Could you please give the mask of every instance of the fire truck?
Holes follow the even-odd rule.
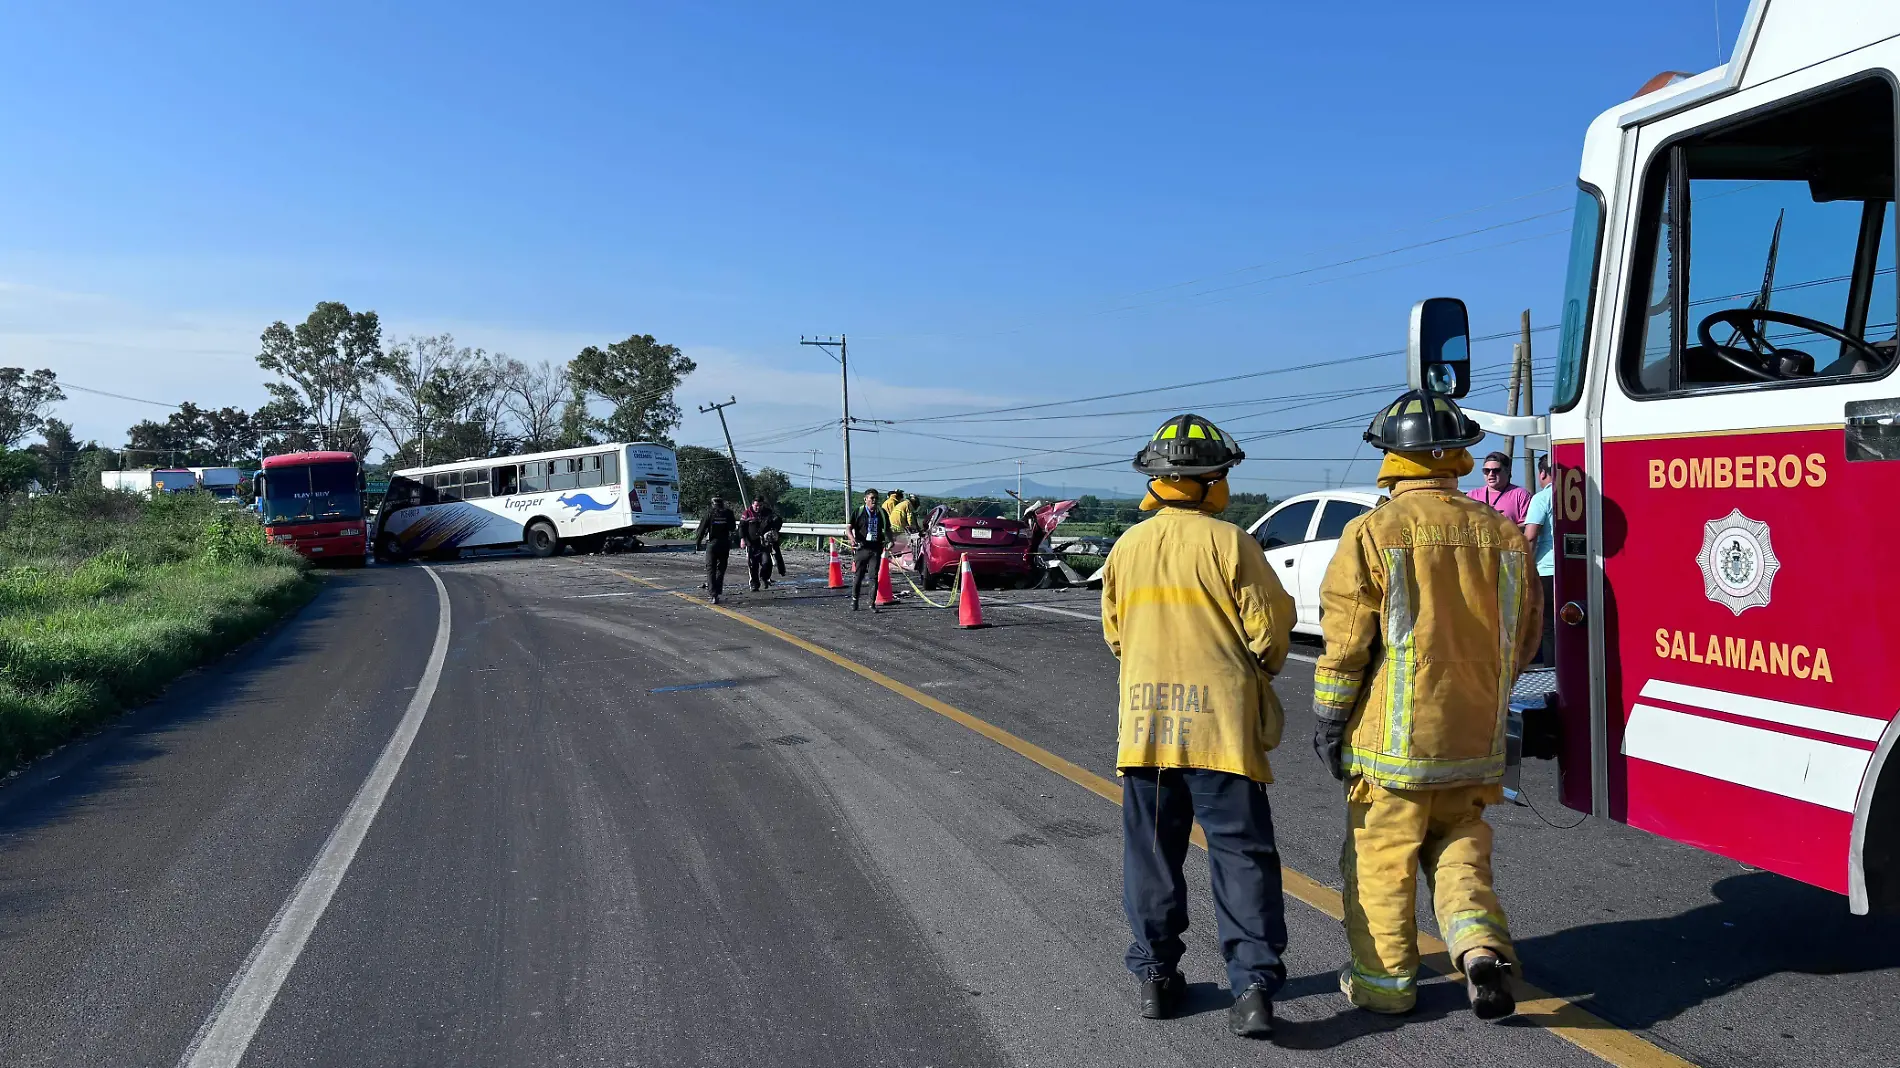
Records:
[[[1900,514],[1900,381],[1896,369],[1896,99],[1900,94],[1900,2],[1887,0],[1753,0],[1730,61],[1698,76],[1666,74],[1593,122],[1585,136],[1560,326],[1558,363],[1547,416],[1471,415],[1490,433],[1528,436],[1554,460],[1555,696],[1523,724],[1528,749],[1555,753],[1564,804],[1847,895],[1854,913],[1900,907],[1900,759],[1890,759],[1900,728],[1900,556],[1893,537]],[[1414,308],[1409,363],[1412,380],[1461,397],[1469,385],[1469,336],[1463,303],[1438,297]]]

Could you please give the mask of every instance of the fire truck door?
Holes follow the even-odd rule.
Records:
[[[1886,78],[1835,79],[1809,93],[1743,91],[1724,103],[1725,119],[1692,112],[1661,121],[1638,135],[1622,324],[1603,401],[1600,485],[1603,521],[1605,664],[1611,814],[1639,827],[1843,893],[1854,810],[1876,743],[1900,700],[1900,676],[1887,668],[1894,633],[1886,609],[1898,591],[1876,512],[1900,490],[1900,463],[1850,463],[1843,452],[1846,404],[1900,394],[1894,364],[1894,87]],[[1887,162],[1872,175],[1846,158],[1868,141]]]

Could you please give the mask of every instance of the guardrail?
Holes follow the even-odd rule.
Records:
[[[800,523],[786,522],[780,528],[781,535],[786,537],[813,538],[814,547],[822,549],[825,538],[845,538],[848,532],[848,525],[841,523]],[[700,521],[694,519],[684,519],[682,523],[682,528],[689,531],[697,530]]]
[[[833,524],[813,523],[792,523],[788,522],[781,525],[781,533],[807,536],[828,537],[845,537],[848,525],[840,523]],[[681,527],[686,530],[696,530],[699,524],[698,520],[688,519],[682,521]]]

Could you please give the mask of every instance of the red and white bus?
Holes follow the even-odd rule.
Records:
[[[257,506],[269,538],[315,560],[337,561],[347,566],[362,566],[366,560],[368,544],[363,504],[365,480],[361,462],[351,452],[313,451],[265,457],[255,484]]]
[[[1856,913],[1900,905],[1900,760],[1889,759],[1900,727],[1900,568],[1891,537],[1900,502],[1900,377],[1896,377],[1896,112],[1900,110],[1900,3],[1887,0],[1753,0],[1735,53],[1721,69],[1671,80],[1600,116],[1586,133],[1550,415],[1514,418],[1473,414],[1489,431],[1546,436],[1556,468],[1557,743],[1564,803],[1847,895]],[[1463,319],[1433,300],[1414,315],[1413,375],[1447,382],[1468,372],[1463,348],[1432,323]]]

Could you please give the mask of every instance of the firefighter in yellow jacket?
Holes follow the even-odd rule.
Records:
[[[1186,986],[1178,969],[1188,917],[1183,869],[1193,824],[1198,819],[1206,835],[1219,938],[1234,999],[1229,1028],[1241,1037],[1266,1038],[1272,1033],[1272,998],[1286,980],[1281,956],[1287,944],[1280,865],[1265,787],[1272,779],[1266,753],[1280,742],[1285,718],[1270,683],[1286,661],[1295,608],[1254,541],[1236,526],[1215,518],[1228,504],[1227,471],[1245,457],[1229,437],[1205,419],[1189,414],[1164,423],[1133,463],[1151,482],[1142,509],[1156,513],[1120,537],[1103,567],[1102,619],[1105,639],[1120,661],[1118,770],[1124,790],[1124,907],[1134,936],[1125,961],[1140,983],[1141,1015],[1155,1019],[1172,1015]]]
[[[1466,980],[1475,1014],[1486,1020],[1515,1011],[1508,975],[1515,955],[1492,885],[1492,832],[1482,810],[1502,800],[1507,704],[1516,675],[1536,653],[1541,635],[1541,598],[1526,540],[1512,520],[1459,492],[1457,479],[1473,467],[1468,449],[1484,435],[1448,397],[1414,390],[1380,412],[1364,437],[1386,454],[1378,476],[1390,499],[1347,525],[1323,582],[1321,600],[1326,647],[1315,671],[1316,752],[1346,788],[1349,827],[1341,858],[1350,962],[1340,974],[1341,989],[1355,1005],[1377,1012],[1402,1013],[1414,1007],[1419,963],[1414,900],[1418,868],[1426,871],[1441,933]]]

